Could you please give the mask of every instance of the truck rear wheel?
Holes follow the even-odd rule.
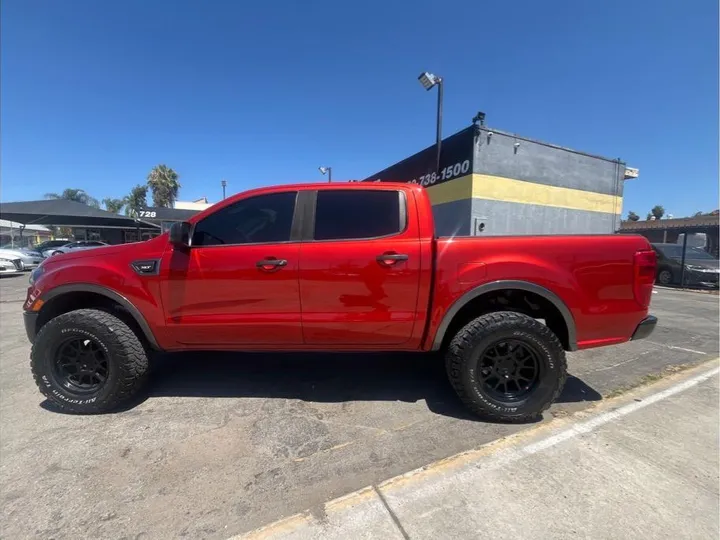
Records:
[[[463,403],[474,413],[487,419],[508,422],[527,422],[536,418],[552,404],[562,391],[567,375],[567,367],[565,353],[557,336],[546,326],[529,316],[513,312],[495,312],[476,318],[460,330],[451,342],[446,354],[446,368],[450,381]]]
[[[31,354],[31,368],[36,382],[41,392],[58,407],[67,412],[88,414],[106,412],[116,409],[137,395],[147,377],[148,369],[148,358],[142,343],[132,330],[120,319],[104,311],[93,309],[81,309],[57,316],[43,326],[36,337]]]

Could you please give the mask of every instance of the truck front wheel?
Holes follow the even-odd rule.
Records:
[[[476,318],[461,329],[451,342],[446,354],[446,368],[450,381],[463,403],[474,413],[490,420],[510,422],[527,422],[536,418],[551,405],[561,392],[567,376],[567,367],[565,353],[557,336],[546,326],[529,316],[513,312],[495,312]]]
[[[135,334],[122,320],[107,312],[95,309],[81,309],[57,316],[46,323],[41,329],[35,339],[31,354],[31,367],[34,378],[41,392],[59,408],[67,412],[88,414],[106,412],[116,409],[136,396],[146,379],[148,371],[148,358],[143,345]]]

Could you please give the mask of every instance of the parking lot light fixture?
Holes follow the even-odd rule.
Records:
[[[436,170],[435,172],[439,174],[440,168],[440,164],[442,137],[442,117],[443,95],[443,78],[428,72],[424,72],[417,78],[425,89],[426,90],[431,90],[434,86],[438,87],[437,115],[436,124]]]
[[[326,166],[322,166],[318,168],[322,175],[328,174],[328,182],[331,182],[332,168],[333,167]]]

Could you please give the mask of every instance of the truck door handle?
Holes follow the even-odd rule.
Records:
[[[389,266],[396,264],[401,261],[407,261],[409,257],[407,254],[385,253],[376,257],[377,262],[382,265]]]
[[[271,272],[276,271],[283,267],[287,265],[287,260],[281,259],[270,258],[268,259],[261,260],[256,263],[256,267],[263,271],[267,272]]]

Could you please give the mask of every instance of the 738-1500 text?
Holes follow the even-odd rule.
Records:
[[[423,175],[416,179],[412,179],[410,183],[419,184],[426,187],[433,185],[439,181],[446,181],[468,173],[470,168],[470,163],[469,159],[464,161],[450,165],[441,169],[439,174],[435,172],[429,174]]]

